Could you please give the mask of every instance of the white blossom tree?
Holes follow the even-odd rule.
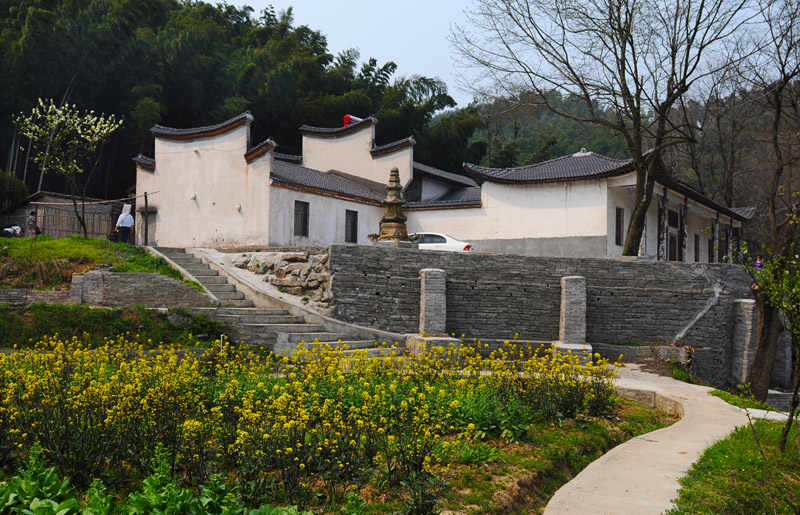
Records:
[[[34,160],[41,168],[43,174],[50,169],[66,178],[75,214],[81,226],[84,236],[89,236],[85,220],[85,201],[88,184],[98,165],[102,146],[116,130],[122,126],[123,120],[111,115],[96,115],[94,111],[81,111],[74,105],[67,103],[60,107],[52,101],[39,99],[38,105],[28,114],[22,113],[14,120],[20,133],[29,138],[33,149]]]

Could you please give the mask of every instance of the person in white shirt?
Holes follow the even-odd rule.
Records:
[[[118,230],[120,234],[120,241],[127,244],[128,237],[134,224],[133,216],[130,214],[131,206],[128,204],[124,204],[123,210],[118,219],[116,225],[116,230]]]

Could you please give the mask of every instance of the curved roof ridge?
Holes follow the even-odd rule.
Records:
[[[140,153],[140,154],[131,159],[135,162],[139,164],[144,167],[151,168],[149,169],[154,169],[156,163],[155,159],[144,155]]]
[[[269,136],[267,139],[256,145],[247,150],[244,156],[246,161],[250,161],[277,147],[277,143]]]
[[[373,147],[370,151],[373,157],[388,154],[407,148],[415,146],[416,141],[413,135],[406,138],[392,142],[379,146]]]
[[[463,168],[472,178],[493,182],[522,184],[527,183],[572,180],[611,175],[625,172],[633,162],[629,159],[625,160],[613,158],[593,152],[587,152],[583,150],[575,154],[570,154],[539,163],[519,167],[501,168],[493,168],[483,167],[469,163],[464,163]]]
[[[329,138],[335,138],[356,132],[368,127],[376,125],[379,121],[374,116],[370,116],[358,122],[347,126],[331,128],[316,127],[307,125],[302,125],[299,129],[302,135]]]
[[[248,110],[228,120],[214,125],[191,128],[172,128],[156,124],[150,130],[155,136],[170,139],[190,139],[215,136],[228,131],[242,124],[253,122],[254,118],[250,111]]]

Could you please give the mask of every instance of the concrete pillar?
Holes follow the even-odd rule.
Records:
[[[586,278],[579,276],[567,276],[561,278],[561,285],[562,291],[559,330],[559,341],[566,344],[584,344],[586,339]]]
[[[751,299],[735,299],[734,304],[734,319],[731,368],[732,380],[735,384],[742,384],[747,381],[757,342],[757,318],[755,301]]]
[[[422,269],[420,272],[420,323],[419,327],[420,333],[425,333],[429,335],[442,335],[446,334],[446,271],[439,269]]]

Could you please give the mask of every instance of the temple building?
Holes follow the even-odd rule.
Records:
[[[397,168],[405,202],[408,232],[441,232],[472,243],[476,251],[551,256],[600,257],[620,255],[634,200],[635,173],[631,161],[614,159],[585,150],[542,163],[516,168],[499,169],[463,164],[464,175],[452,173],[414,161],[414,137],[379,146],[375,145],[376,118],[345,117],[345,126],[333,128],[301,126],[302,155],[276,153],[277,143],[270,139],[254,144],[250,138],[251,113],[247,112],[216,125],[182,130],[155,125],[151,130],[155,137],[154,157],[137,156],[137,195],[149,194],[147,206],[137,202],[137,242],[168,247],[224,247],[326,245],[334,243],[370,244],[370,236],[379,233],[390,170]],[[753,215],[753,209],[729,209],[672,179],[659,163],[654,197],[649,209],[639,255],[648,259],[712,262],[738,250],[743,222]],[[147,221],[147,242],[143,221]]]

